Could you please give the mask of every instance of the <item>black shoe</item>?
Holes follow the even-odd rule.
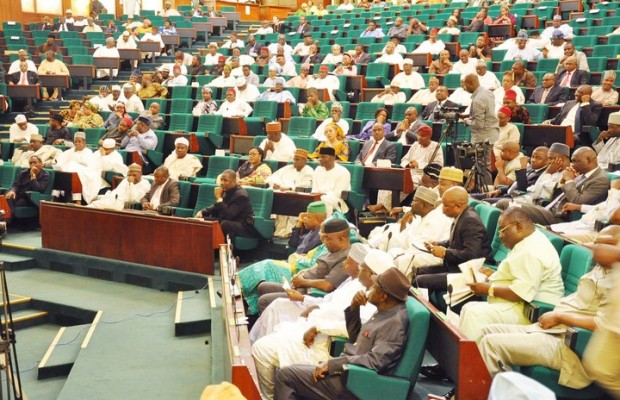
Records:
[[[448,379],[448,377],[443,369],[437,364],[432,365],[428,365],[420,367],[420,374],[430,379],[437,380]]]

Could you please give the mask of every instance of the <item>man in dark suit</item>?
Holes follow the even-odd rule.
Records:
[[[528,99],[528,103],[541,104],[546,104],[550,106],[554,106],[560,103],[565,103],[568,98],[568,91],[556,84],[556,74],[548,73],[542,77],[542,85],[535,88],[533,92]]]
[[[570,100],[566,102],[560,111],[553,119],[544,121],[543,124],[560,125],[572,125],[576,142],[583,145],[591,145],[592,143],[587,132],[584,132],[583,126],[595,126],[603,109],[603,105],[591,99],[592,89],[590,85],[581,85],[575,93],[575,100]],[[576,112],[572,112],[574,108]]]
[[[21,170],[6,195],[6,199],[11,210],[11,216],[16,207],[29,205],[30,201],[27,192],[37,192],[42,193],[46,190],[50,177],[49,173],[43,169],[43,164],[41,159],[37,156],[31,156],[29,159],[29,168],[25,168]],[[9,219],[6,223],[10,223]]]
[[[488,193],[484,201],[492,204],[504,198],[510,198],[512,193],[516,191],[526,192],[527,188],[534,185],[540,176],[544,173],[547,168],[549,163],[548,148],[544,146],[539,146],[532,152],[532,156],[530,161],[530,165],[526,165],[528,161],[527,157],[521,157],[521,169],[515,170],[516,180],[510,187],[506,186],[501,186]]]
[[[59,22],[54,25],[53,31],[60,32],[64,31],[64,32],[68,31],[72,31],[75,30],[74,27],[73,23],[67,23],[65,17],[59,17]]]
[[[318,46],[316,44],[312,44],[309,48],[309,54],[306,56],[302,58],[301,62],[302,66],[304,64],[309,64],[311,65],[316,64],[320,64],[322,61],[324,57],[319,52]]]
[[[154,210],[162,213],[163,207],[177,207],[180,202],[180,196],[178,182],[175,180],[170,179],[168,168],[161,166],[156,169],[154,173],[154,182],[148,193],[141,199],[141,203],[143,210]]]
[[[564,207],[566,203],[582,205],[595,205],[606,200],[610,184],[606,172],[598,166],[596,152],[590,147],[581,147],[574,152],[571,159],[571,167],[565,169],[561,179],[554,191],[553,200],[545,207],[534,205],[522,205],[523,210],[529,215],[534,222],[543,225],[551,225],[557,223],[569,221],[569,212]]]
[[[28,71],[28,65],[25,61],[21,61],[19,65],[20,71],[7,75],[7,81],[8,85],[34,85],[39,83],[39,79],[37,73],[32,71]]]
[[[255,229],[253,225],[254,214],[249,196],[246,190],[237,184],[236,175],[235,171],[228,169],[221,174],[220,181],[220,186],[215,188],[214,192],[215,198],[215,204],[200,211],[196,215],[197,218],[214,218],[219,220],[223,234],[230,237],[233,241],[236,236],[253,237],[259,237],[258,233]]]
[[[357,45],[355,48],[356,55],[353,58],[355,64],[367,64],[371,62],[371,58],[370,54],[364,52],[364,47],[361,45]]]
[[[303,37],[303,35],[311,30],[311,28],[310,24],[306,21],[306,17],[304,16],[300,16],[299,19],[299,25],[293,30]]]
[[[468,206],[469,196],[466,190],[461,187],[453,187],[444,192],[442,199],[443,203],[443,211],[445,215],[454,219],[449,241],[440,243],[425,243],[427,250],[436,257],[443,259],[443,266],[417,268],[415,282],[418,287],[427,288],[431,291],[447,291],[447,273],[461,272],[458,265],[466,261],[478,258],[489,258],[491,254],[490,243],[487,231],[480,218],[473,208]]]
[[[583,70],[577,69],[577,60],[574,56],[566,59],[564,63],[565,69],[559,73],[557,79],[560,86],[567,87],[575,87],[588,84],[589,79],[588,72]]]
[[[393,165],[396,160],[396,148],[393,142],[385,140],[385,134],[383,124],[377,123],[373,125],[372,131],[373,139],[367,140],[357,157],[354,163],[370,166],[376,165],[377,160],[382,159],[389,159]]]
[[[421,120],[428,120],[435,121],[435,112],[439,111],[443,108],[459,108],[458,104],[455,103],[449,100],[447,100],[448,96],[448,91],[447,87],[443,86],[439,86],[436,91],[436,98],[437,100],[430,103],[426,106],[421,115]]]
[[[260,54],[260,50],[262,46],[256,40],[254,35],[249,35],[248,38],[245,50],[245,54],[254,57],[258,56]]]

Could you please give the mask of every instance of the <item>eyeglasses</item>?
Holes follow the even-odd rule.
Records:
[[[512,223],[511,223],[500,229],[499,228],[498,235],[498,236],[502,236],[507,229],[511,226],[515,224],[514,222]]]

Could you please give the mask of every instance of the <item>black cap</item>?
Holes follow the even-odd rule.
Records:
[[[324,155],[334,156],[335,158],[335,149],[334,149],[330,147],[324,147],[319,150],[319,154]]]

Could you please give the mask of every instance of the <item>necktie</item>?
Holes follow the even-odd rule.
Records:
[[[28,83],[26,75],[27,74],[22,72],[19,84],[22,85],[27,85]]]
[[[563,87],[569,86],[570,82],[570,78],[572,73],[571,72],[567,72],[561,83],[561,86],[565,86]]]
[[[378,144],[379,143],[375,141],[370,150],[365,156],[362,161],[363,166],[374,151],[376,147]]]
[[[298,33],[301,33],[303,29],[303,25],[300,25],[298,29]]]
[[[581,122],[581,118],[580,114],[581,110],[581,106],[579,105],[577,105],[577,109],[576,111],[574,123],[575,127],[575,134],[578,135],[581,133],[581,127],[582,129]]]
[[[451,225],[450,231],[449,248],[451,245],[453,240],[455,224],[456,224],[456,220],[454,221],[453,221]]]
[[[540,102],[542,104],[544,104],[547,96],[548,96],[549,90],[550,89],[545,89],[543,92]]]
[[[554,208],[560,204],[566,197],[566,194],[563,192],[544,208],[556,214],[560,214],[561,213],[561,209],[557,210],[560,212],[554,212]],[[579,187],[585,179],[585,175],[581,175],[577,177],[576,177],[574,181],[576,187],[579,188]]]

